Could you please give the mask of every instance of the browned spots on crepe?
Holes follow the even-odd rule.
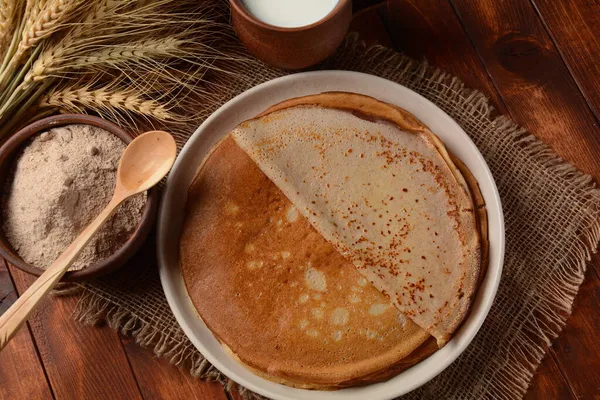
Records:
[[[283,192],[231,138],[227,137],[213,151],[203,165],[190,189],[181,244],[182,269],[189,294],[201,317],[233,356],[260,376],[291,386],[316,389],[329,389],[370,383],[390,378],[425,358],[437,349],[435,340],[392,305],[388,296],[398,293],[373,287],[350,260],[354,259],[326,240],[311,224],[310,218],[320,212],[316,205],[327,205],[331,199],[318,195],[309,200],[307,210],[297,210]],[[388,216],[389,204],[403,204],[403,208],[418,207],[406,204],[408,198],[425,205],[439,187],[447,191],[448,182],[441,179],[440,170],[444,164],[433,165],[420,152],[400,151],[392,145],[375,155],[390,167],[403,159],[438,178],[437,189],[402,183],[398,174],[398,185],[390,185],[391,193],[378,199],[364,198],[376,219],[371,223],[359,223],[364,216],[354,203],[348,203],[342,211],[346,219],[332,223],[347,224],[364,233],[377,228],[380,235],[398,238],[397,244],[385,249],[401,261],[387,266],[394,276],[402,273],[410,280],[402,291],[403,301],[437,300],[426,278],[403,267],[403,261],[435,262],[439,255],[422,252],[419,246],[408,246],[402,241],[411,233],[411,222],[392,227],[391,221],[403,220],[400,212]],[[434,136],[430,142],[449,164],[452,175],[469,200],[456,214],[475,211],[476,237],[481,239],[481,256],[487,260],[487,217],[483,200],[476,181],[465,166],[446,152]],[[372,102],[352,96],[348,104],[363,121],[381,121]],[[427,129],[408,113],[394,107],[398,114],[394,122],[402,128],[417,134]],[[373,156],[359,146],[350,145],[343,147],[342,158],[369,161]],[[321,144],[323,133],[315,130],[306,135],[322,158],[327,156],[327,148]],[[278,137],[265,137],[260,143],[266,154],[273,154],[281,149],[282,144]],[[463,281],[455,294],[467,307],[475,290]],[[447,228],[427,225],[426,239],[437,241]],[[286,115],[273,113],[257,121],[262,126],[285,121]],[[314,164],[311,171],[324,180],[331,171]],[[440,271],[446,276],[459,266],[447,265]],[[426,210],[422,214],[424,221],[431,221],[434,211]],[[327,181],[322,187],[328,190],[341,183]],[[244,129],[253,129],[253,120],[239,126]],[[365,180],[365,187],[374,188],[378,182]],[[352,173],[342,173],[343,181],[351,181]],[[302,184],[311,184],[311,177],[301,177]],[[468,309],[460,314],[454,328],[458,326]],[[286,104],[291,106],[308,99],[297,99]],[[479,251],[469,255],[479,263]],[[290,194],[299,197],[303,189],[299,188]],[[373,133],[371,141],[382,140]],[[337,94],[325,100],[335,102]],[[295,159],[284,165],[290,169]],[[286,176],[280,183],[289,184]]]
[[[281,192],[231,138],[226,138],[209,156],[190,189],[181,241],[181,264],[186,287],[200,316],[214,333],[244,363],[276,380],[282,380],[315,387],[338,387],[355,381],[365,383],[387,377],[384,372],[418,348],[430,336],[404,316],[316,231]]]
[[[238,144],[293,203],[319,233],[356,266],[359,271],[383,293],[388,293],[396,307],[420,326],[436,337],[440,346],[446,343],[468,313],[475,289],[480,266],[480,238],[477,232],[475,210],[465,179],[436,135],[409,113],[402,109],[363,95],[336,92],[309,96],[290,100],[272,107],[256,119],[248,121],[245,126],[235,129],[232,134]]]

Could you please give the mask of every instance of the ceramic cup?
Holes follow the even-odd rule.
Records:
[[[281,69],[294,70],[303,69],[317,64],[333,54],[344,38],[349,26],[352,15],[352,0],[340,0],[332,11],[319,21],[302,27],[288,28],[270,25],[254,17],[247,9],[241,0],[230,0],[233,25],[240,39],[253,55],[268,64]]]

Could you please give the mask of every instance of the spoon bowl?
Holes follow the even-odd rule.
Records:
[[[176,144],[173,138],[169,133],[162,131],[150,131],[141,135],[128,146],[123,154],[118,167],[117,176],[117,188],[114,193],[117,194],[119,188],[129,195],[145,191],[157,184],[166,174],[170,169],[176,157]]]

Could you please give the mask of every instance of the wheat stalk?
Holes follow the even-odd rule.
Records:
[[[97,89],[93,89],[89,87],[77,88],[70,87],[58,90],[54,90],[43,97],[40,103],[40,107],[55,107],[64,109],[73,112],[83,112],[86,110],[93,110],[102,115],[113,109],[125,113],[131,112],[142,116],[151,117],[161,121],[175,121],[175,117],[165,106],[161,105],[155,100],[144,99],[142,95],[134,90],[119,90],[111,88],[112,84],[105,87]]]
[[[83,21],[74,24],[61,41],[47,47],[34,64],[32,70],[27,74],[25,81],[38,81],[43,79],[53,72],[77,69],[85,65],[85,57],[90,57],[96,65],[104,60],[109,61],[118,59],[122,61],[128,49],[133,51],[132,56],[140,54],[146,55],[151,52],[155,55],[159,55],[170,44],[172,50],[177,31],[170,32],[164,26],[176,22],[163,19],[160,23],[149,20],[153,14],[148,12],[173,0],[162,0],[154,1],[151,6],[137,7],[130,7],[139,0],[100,0],[95,2],[93,7],[89,10]],[[115,40],[124,41],[131,38],[136,40],[132,43],[119,43],[115,44]],[[157,39],[142,41],[138,38],[141,36],[157,38]],[[118,55],[119,50],[124,50],[123,56]],[[136,21],[142,19],[140,27]],[[158,45],[155,50],[150,46]],[[118,34],[114,31],[118,25]],[[192,31],[185,34],[189,37]]]
[[[25,13],[25,23],[22,29],[21,39],[15,52],[7,66],[0,74],[0,90],[6,89],[6,82],[18,67],[29,50],[37,45],[43,40],[60,30],[65,28],[65,24],[76,14],[84,10],[84,6],[85,0],[28,0]]]
[[[26,0],[26,6],[25,10],[24,17],[25,22],[24,29],[33,25],[35,22],[41,11],[45,5],[47,0]]]
[[[10,33],[10,26],[15,5],[15,0],[2,0],[0,3],[0,40],[6,39]]]
[[[23,14],[23,18],[19,31],[22,37],[27,29],[34,24],[37,18],[45,4],[46,0],[18,0],[19,4],[15,7],[21,8],[23,1],[25,2],[25,9]],[[18,41],[18,46],[16,50],[23,45]],[[18,34],[14,34],[14,39],[18,38]],[[10,1],[12,0],[5,0]]]
[[[73,64],[74,68],[101,63],[112,64],[118,63],[127,60],[149,58],[175,57],[186,53],[182,48],[183,41],[176,38],[170,37],[171,38],[152,39],[148,39],[121,45],[107,47],[98,51],[94,51],[80,57],[76,57]]]
[[[105,45],[96,50],[85,53],[77,50],[74,55],[70,55],[71,51],[67,51],[60,43],[54,51],[49,51],[41,55],[25,78],[25,82],[40,81],[51,75],[63,72],[67,74],[81,70],[95,70],[99,65],[102,70],[108,67],[118,68],[122,64],[137,64],[140,69],[144,63],[147,68],[153,68],[157,60],[173,57],[184,57],[189,53],[184,49],[185,41],[173,37],[171,38],[147,39],[120,45]]]
[[[13,12],[14,5],[14,1],[10,0],[2,0],[0,3],[0,55],[2,59],[9,40],[11,29],[11,24]]]
[[[0,60],[4,58],[8,46],[11,40],[11,36],[17,25],[17,21],[19,17],[20,11],[22,4],[22,0],[0,0]]]
[[[108,21],[107,15],[114,16],[115,9],[117,4],[114,0],[99,0],[94,3],[81,23],[76,23],[67,33],[64,38],[53,46],[48,46],[36,61],[32,69],[25,78],[26,82],[32,80],[37,76],[45,75],[47,69],[51,69],[56,63],[56,61],[81,50],[82,44],[85,43],[89,47],[93,47],[94,39],[90,43],[89,36],[94,34],[99,37],[97,26]]]
[[[0,137],[21,125],[27,115],[60,111],[83,113],[94,113],[127,127],[161,127],[176,132],[187,132],[206,116],[200,104],[213,104],[216,100],[214,94],[220,84],[227,85],[233,75],[231,69],[252,61],[228,47],[226,51],[221,51],[224,40],[231,40],[233,31],[226,21],[219,22],[226,2],[222,0],[9,0],[27,2],[19,20],[24,29],[17,29],[15,49],[20,55],[11,59],[12,71],[3,68],[0,72]],[[67,8],[74,4],[82,5],[82,9]],[[214,82],[207,82],[207,75]]]
[[[163,66],[169,64],[163,59],[170,58],[176,58],[181,61],[209,68],[211,63],[206,60],[226,59],[230,60],[232,56],[220,53],[198,42],[202,38],[211,39],[212,33],[206,33],[196,29],[190,29],[182,33],[172,32],[163,32],[161,27],[156,27],[144,30],[152,39],[139,39],[139,34],[129,31],[119,36],[125,42],[121,44],[109,44],[114,39],[115,35],[88,37],[84,30],[79,38],[68,32],[64,40],[45,49],[37,59],[24,79],[25,84],[41,81],[54,74],[60,73],[67,74],[81,70],[96,71],[99,65],[103,68],[119,68],[122,63],[142,69],[148,68],[157,69],[157,60],[163,60]],[[81,31],[81,24],[75,28]],[[125,40],[132,38],[131,43]]]
[[[64,24],[78,8],[82,6],[84,2],[83,0],[51,0],[47,2],[39,2],[32,6],[31,13],[22,35],[22,39],[17,52],[17,57],[23,54],[29,49],[36,45],[45,38],[51,35],[58,30],[64,28]]]

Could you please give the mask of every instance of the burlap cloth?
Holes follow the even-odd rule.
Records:
[[[481,93],[465,88],[459,80],[421,62],[417,62],[388,49],[379,47],[367,48],[351,35],[335,56],[319,68],[352,70],[373,74],[399,83],[428,98],[458,122],[479,148],[490,167],[499,189],[505,214],[507,248],[503,275],[495,302],[482,328],[470,346],[447,370],[423,387],[404,397],[410,399],[501,399],[522,397],[551,340],[557,337],[564,325],[579,287],[583,280],[586,264],[600,239],[600,191],[594,188],[592,180],[553,154],[545,145],[504,117],[492,117],[493,111],[488,101]],[[183,334],[167,304],[153,258],[154,244],[149,242],[144,252],[130,263],[129,267],[105,279],[86,285],[76,313],[78,319],[87,323],[107,322],[111,327],[134,337],[139,344],[153,349],[157,356],[167,358],[199,378],[217,380],[231,391],[235,385],[208,363]],[[286,74],[262,65],[252,64],[241,78],[229,78],[228,89],[215,92],[215,105],[206,107],[206,116],[233,96],[258,84]],[[243,396],[259,397],[240,387]],[[179,137],[180,144],[188,138]]]

